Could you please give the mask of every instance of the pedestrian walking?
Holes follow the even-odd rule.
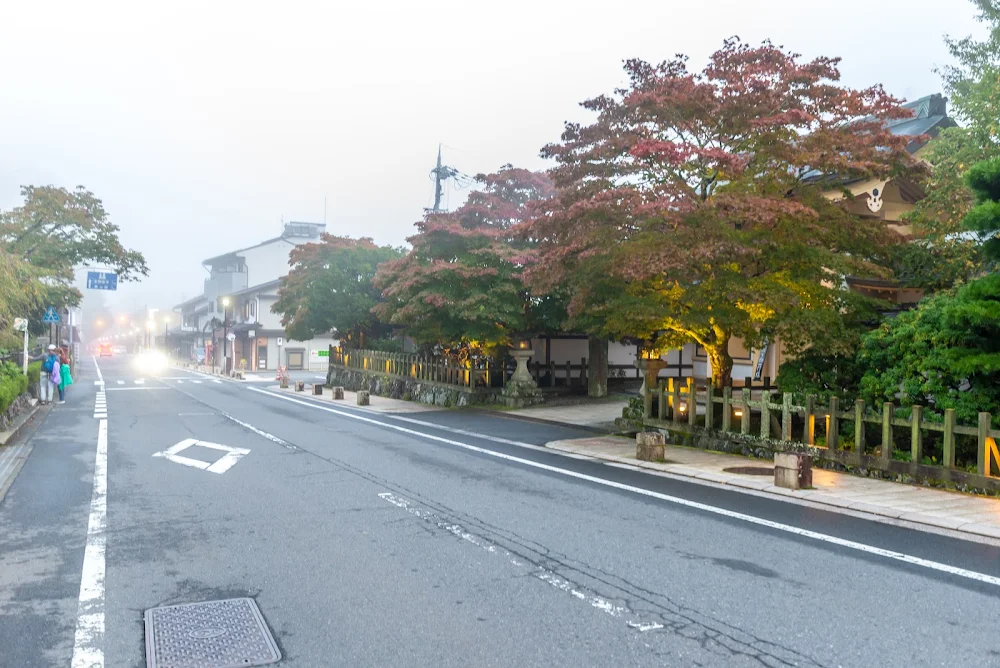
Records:
[[[67,387],[73,383],[71,372],[71,366],[67,349],[63,348],[60,352],[60,365],[59,369],[60,373],[60,382],[58,386],[59,396],[59,404],[65,404],[65,391]]]
[[[42,362],[41,370],[39,378],[40,392],[40,404],[49,404],[54,398],[58,385],[61,380],[59,357],[54,344],[50,344],[47,348],[46,354]]]

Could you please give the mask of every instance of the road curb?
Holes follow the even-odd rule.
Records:
[[[675,469],[665,470],[650,465],[653,463],[625,457],[604,455],[555,446],[562,441],[551,441],[544,446],[554,451],[587,456],[594,459],[630,467],[650,474],[679,479],[696,484],[721,488],[774,500],[808,505],[877,522],[903,525],[918,530],[931,529],[958,537],[985,540],[994,545],[1000,538],[1000,528],[973,522],[956,524],[955,520],[944,517],[940,518],[923,513],[895,513],[892,509],[873,506],[869,503],[853,502],[814,489],[797,492],[774,487],[773,483],[764,486],[759,480],[725,479],[720,476],[692,467],[679,466]]]
[[[47,415],[48,410],[42,412],[42,406],[39,402],[26,412],[25,417],[18,426],[6,435],[3,444],[0,444],[0,450],[19,447],[15,444],[29,429],[32,433],[41,425],[41,420],[36,422],[34,418],[38,415]],[[0,503],[2,503],[33,450],[33,445],[29,439],[23,444],[24,452],[16,456],[17,461],[5,479],[0,480]]]
[[[550,426],[554,426],[578,430],[600,435],[614,435],[616,432],[603,428],[597,427],[590,425],[582,425],[560,421],[506,413],[507,412],[475,407],[462,407],[463,412],[476,413],[495,417],[499,417]]]
[[[41,411],[42,407],[41,403],[37,403],[27,411],[23,413],[16,418],[16,425],[13,430],[4,433],[0,438],[0,447],[4,447],[9,443],[16,441],[34,416]]]

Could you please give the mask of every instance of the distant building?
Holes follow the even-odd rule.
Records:
[[[173,307],[181,316],[181,326],[169,333],[172,347],[179,350],[183,358],[200,357],[199,350],[220,367],[223,363],[223,339],[227,329],[237,335],[227,351],[235,352],[233,367],[238,367],[241,360],[245,360],[247,370],[275,369],[279,366],[302,369],[312,366],[325,369],[325,357],[321,362],[318,352],[327,350],[331,341],[329,337],[303,342],[288,342],[278,316],[269,310],[276,299],[279,280],[289,272],[289,252],[297,245],[318,241],[325,230],[325,224],[298,222],[285,223],[281,236],[204,260],[201,265],[210,273],[205,280],[202,294]],[[228,308],[223,305],[227,297],[229,301]],[[278,340],[283,344],[279,350]]]

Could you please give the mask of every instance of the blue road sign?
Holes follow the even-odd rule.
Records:
[[[110,272],[88,272],[87,277],[87,289],[110,290],[117,290],[117,274]]]
[[[53,305],[47,308],[47,309],[41,321],[46,324],[57,324],[61,322],[61,318]]]

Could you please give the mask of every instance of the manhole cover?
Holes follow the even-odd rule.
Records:
[[[723,472],[749,475],[774,476],[774,468],[745,466],[742,467],[723,468]]]
[[[145,611],[145,627],[147,668],[230,668],[265,665],[279,661],[281,656],[276,644],[254,600],[247,598],[230,599],[152,608]]]

